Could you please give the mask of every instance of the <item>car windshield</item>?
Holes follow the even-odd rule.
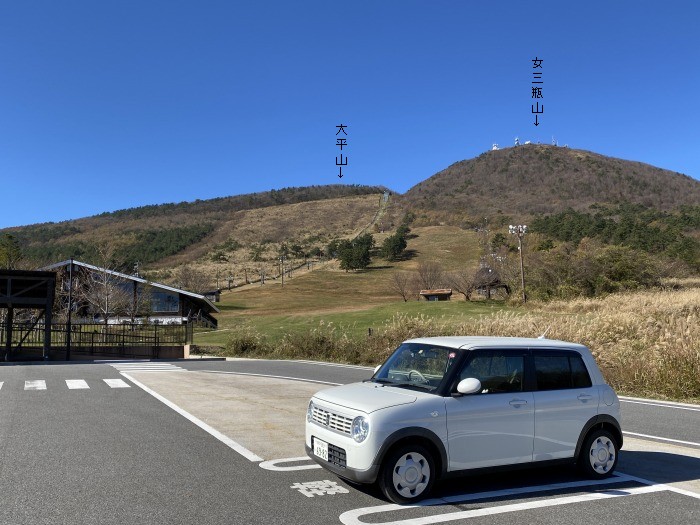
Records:
[[[455,349],[417,343],[402,343],[374,375],[372,381],[393,386],[418,389],[433,392],[438,389],[446,373],[455,361],[457,354]]]

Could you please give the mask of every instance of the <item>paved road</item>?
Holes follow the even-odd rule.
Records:
[[[648,436],[657,436],[669,440],[700,443],[700,406],[630,398],[623,398],[621,405],[624,428],[626,432]],[[205,362],[194,360],[182,366],[190,370],[210,370],[272,375],[332,382],[342,384],[364,380],[372,375],[372,370],[366,367],[344,366],[329,366],[325,363],[319,363],[304,361],[273,361],[251,360],[217,361]]]
[[[219,421],[208,413],[230,400],[219,393],[228,391],[224,381],[273,381],[258,375],[274,376],[281,386],[291,378],[316,381],[309,388],[323,388],[326,383],[345,383],[369,377],[371,370],[300,362],[260,361],[203,362],[192,361],[158,365],[160,372],[139,372],[140,364],[49,364],[0,366],[0,524],[116,524],[359,523],[494,523],[602,523],[697,523],[700,518],[700,498],[677,487],[688,481],[688,470],[700,473],[700,447],[652,440],[630,440],[632,448],[622,453],[620,469],[622,476],[597,487],[577,477],[570,469],[551,469],[449,481],[437,487],[440,504],[407,509],[388,505],[373,490],[351,486],[320,469],[292,470],[266,470],[208,432],[192,421]],[[700,411],[628,401],[624,403],[625,430],[681,441],[700,442]],[[178,395],[201,412],[189,420],[159,399],[158,390]],[[213,398],[198,400],[193,388],[198,384],[224,385]],[[649,475],[675,462],[679,466],[657,482],[674,483],[671,487],[648,482]],[[238,411],[223,412],[223,416],[235,427]],[[291,468],[311,465],[307,460],[276,465]],[[280,390],[261,389],[273,402]],[[290,418],[289,425],[299,425],[299,417]],[[266,435],[250,436],[253,444]],[[647,476],[641,481],[630,476]]]

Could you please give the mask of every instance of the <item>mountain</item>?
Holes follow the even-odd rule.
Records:
[[[592,152],[548,145],[524,145],[484,153],[473,159],[457,162],[410,189],[406,194],[392,196],[387,207],[380,197],[387,189],[382,187],[334,185],[291,188],[206,200],[139,207],[58,223],[46,223],[0,230],[17,238],[23,254],[37,265],[74,257],[101,265],[99,249],[110,244],[114,264],[129,272],[135,263],[162,272],[162,279],[168,279],[172,270],[192,262],[212,275],[227,274],[238,268],[263,268],[274,273],[281,255],[302,261],[310,254],[319,254],[333,238],[351,237],[371,226],[371,232],[391,232],[403,219],[405,211],[412,210],[415,227],[449,225],[491,232],[502,244],[509,223],[527,221],[531,232],[543,235],[542,248],[562,242],[577,244],[586,237],[607,244],[621,245],[679,259],[700,272],[700,181],[646,164],[603,156]]]
[[[700,182],[688,176],[642,163],[609,157],[587,151],[556,146],[531,144],[487,152],[473,159],[457,162],[413,187],[402,198],[407,206],[434,214],[444,220],[449,215],[466,214],[474,219],[502,214],[518,219],[531,217],[535,215],[558,213],[568,209],[587,211],[593,206],[617,206],[623,204],[635,204],[662,211],[668,211],[684,206],[696,206],[700,204]]]
[[[195,256],[214,249],[215,244],[229,242],[229,230],[236,224],[245,222],[244,214],[250,212],[308,203],[329,202],[346,199],[370,199],[366,205],[357,205],[346,211],[345,220],[329,221],[336,230],[351,230],[370,221],[378,206],[378,198],[386,189],[382,187],[339,185],[296,187],[257,193],[186,202],[146,206],[104,213],[96,216],[54,223],[47,223],[2,229],[0,233],[11,234],[18,241],[24,256],[38,263],[54,262],[72,257],[98,263],[98,248],[110,244],[113,259],[123,266],[131,266],[137,261],[142,264],[154,263],[184,252],[196,245],[199,249]],[[250,228],[262,227],[249,233],[260,242],[269,241],[271,236],[262,229],[267,223],[259,221],[248,224]],[[345,208],[335,205],[336,210]]]

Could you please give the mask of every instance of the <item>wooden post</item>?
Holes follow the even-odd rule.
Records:
[[[52,343],[52,311],[54,299],[54,287],[48,285],[47,298],[47,303],[45,307],[44,318],[44,331],[43,354],[44,360],[48,359],[51,351]],[[70,325],[68,327],[70,330]]]
[[[6,343],[5,354],[5,360],[9,360],[10,358],[12,347],[12,335],[13,313],[13,308],[10,304],[8,307],[8,312],[6,317],[5,336]]]

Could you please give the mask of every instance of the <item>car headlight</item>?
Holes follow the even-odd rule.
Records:
[[[361,443],[366,439],[369,434],[370,430],[370,423],[368,419],[363,416],[359,416],[353,419],[352,426],[352,437],[356,442]]]
[[[306,419],[308,423],[312,422],[313,418],[313,413],[314,405],[313,401],[310,401],[308,405]]]

